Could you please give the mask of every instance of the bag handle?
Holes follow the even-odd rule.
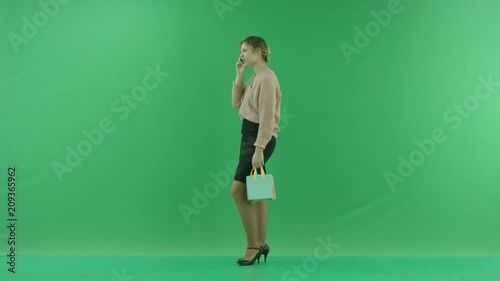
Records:
[[[254,181],[256,181],[257,171],[255,166],[253,166],[251,171],[250,175],[254,175],[253,176]],[[262,166],[261,165],[260,170],[263,181],[265,181],[265,173]]]

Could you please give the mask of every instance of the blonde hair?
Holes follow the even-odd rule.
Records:
[[[258,36],[249,36],[242,41],[240,42],[240,46],[244,43],[248,45],[249,45],[256,50],[259,49],[261,50],[262,57],[264,61],[266,63],[270,60],[271,56],[271,49],[267,44],[263,38]]]

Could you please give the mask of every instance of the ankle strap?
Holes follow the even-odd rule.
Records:
[[[252,247],[247,247],[247,249],[251,249],[260,250],[260,248]]]

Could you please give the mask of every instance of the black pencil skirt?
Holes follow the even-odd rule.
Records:
[[[240,148],[239,163],[235,172],[234,180],[246,183],[246,177],[250,175],[252,168],[252,160],[255,150],[254,144],[257,138],[259,124],[252,122],[248,120],[244,119],[242,123],[242,127],[241,132],[242,135],[241,139]],[[263,152],[264,160],[264,164],[270,159],[275,149],[276,143],[276,139],[273,135]],[[265,165],[263,167],[264,172],[267,173]],[[260,174],[260,169],[257,169],[257,173]]]

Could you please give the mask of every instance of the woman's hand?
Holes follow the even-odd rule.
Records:
[[[259,147],[256,147],[252,160],[252,165],[257,168],[263,167],[264,163],[263,149]]]
[[[236,71],[237,75],[239,75],[243,76],[246,70],[247,66],[242,62],[241,61],[239,58],[238,61],[236,63]]]

